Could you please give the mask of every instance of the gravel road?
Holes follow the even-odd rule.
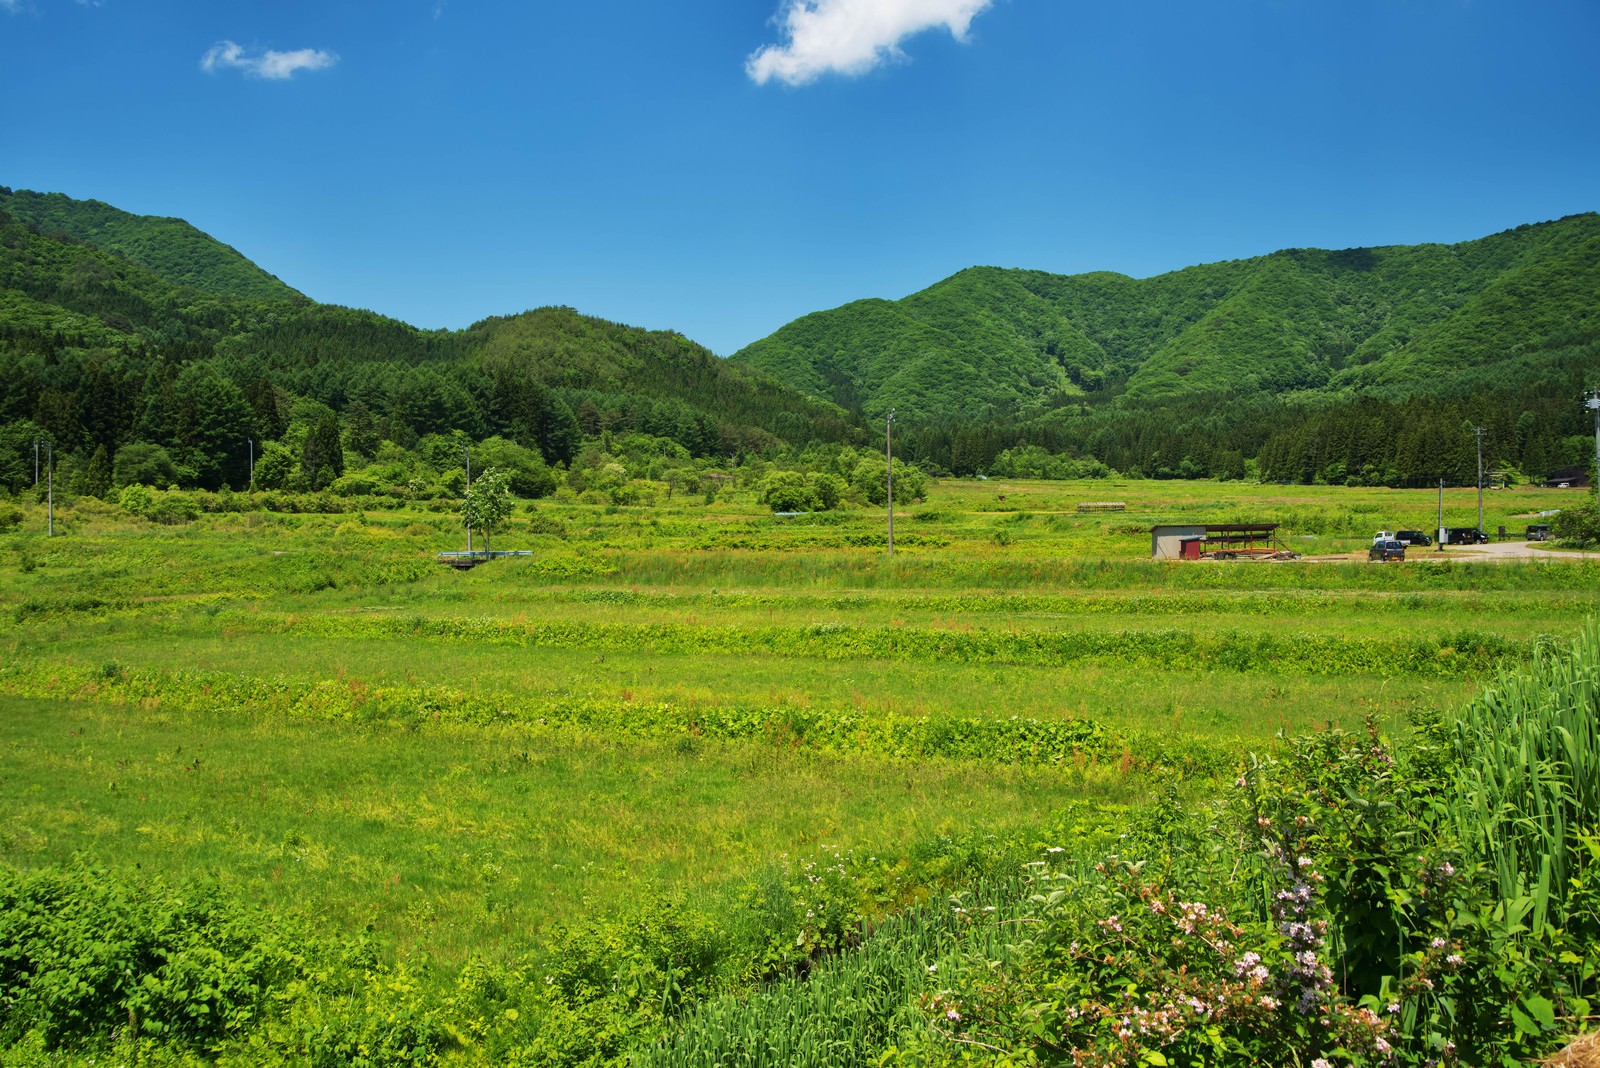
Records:
[[[1408,549],[1407,560],[1420,560],[1450,559],[1464,561],[1499,562],[1524,559],[1563,560],[1600,560],[1600,552],[1586,552],[1560,551],[1545,548],[1541,543],[1508,540],[1484,545],[1466,546],[1448,546],[1442,552],[1433,547]],[[1365,552],[1352,555],[1358,559],[1365,559]]]

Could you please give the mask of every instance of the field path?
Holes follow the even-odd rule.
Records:
[[[1563,551],[1546,548],[1538,543],[1510,540],[1474,546],[1450,546],[1441,553],[1430,547],[1408,552],[1408,558],[1417,559],[1453,558],[1460,560],[1478,560],[1494,562],[1523,559],[1566,560],[1600,560],[1600,553]]]

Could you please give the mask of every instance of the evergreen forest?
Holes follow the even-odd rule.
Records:
[[[895,411],[895,455],[928,474],[1061,478],[1123,475],[1411,487],[1476,481],[1480,427],[1487,479],[1530,480],[1592,460],[1592,429],[1580,399],[1600,364],[1600,215],[1583,214],[1452,245],[1280,252],[1138,280],[1106,272],[1072,276],[975,266],[900,301],[864,300],[801,318],[725,360],[676,332],[635,329],[555,306],[485,319],[461,331],[425,331],[375,313],[317,303],[182,220],[136,216],[99,202],[0,188],[0,485],[14,493],[36,483],[42,455],[69,490],[102,497],[134,485],[452,497],[474,450],[511,474],[513,491],[537,497],[565,484],[627,500],[640,480],[700,490],[705,476],[755,463],[785,467],[810,480],[784,503],[823,507],[858,482],[857,470],[881,445],[885,415]]]
[[[1198,266],[1143,280],[1105,272],[1073,276],[974,266],[900,301],[864,300],[802,318],[731,356],[730,363],[760,368],[864,418],[880,420],[893,409],[904,454],[957,474],[1045,475],[1067,457],[1150,477],[1259,477],[1269,481],[1404,486],[1476,480],[1476,427],[1484,427],[1485,464],[1507,476],[1540,476],[1593,455],[1581,397],[1600,366],[1600,217],[1590,212],[1457,244],[1341,250],[1292,249],[1250,259]]]

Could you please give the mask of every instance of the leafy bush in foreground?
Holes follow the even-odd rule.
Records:
[[[1255,761],[1236,783],[1239,796],[1172,825],[1164,834],[1129,837],[1124,852],[1083,875],[1039,869],[1033,894],[1001,918],[1020,933],[1002,947],[975,946],[940,974],[941,988],[923,998],[929,1032],[889,1058],[903,1064],[1075,1064],[1516,1065],[1553,1047],[1591,1016],[1600,985],[1600,627],[1592,622],[1566,656],[1541,656],[1525,671],[1504,673],[1455,724],[1424,724],[1418,745],[1398,750],[1377,736],[1332,731],[1299,740],[1283,760]]]
[[[0,871],[0,1064],[92,1063],[111,1053],[141,1063],[351,1064],[368,1066],[437,1063],[522,1065],[623,1063],[677,1027],[679,1018],[720,995],[737,996],[765,980],[799,983],[822,962],[853,950],[887,916],[989,871],[1014,869],[1025,844],[974,836],[929,840],[915,857],[892,861],[823,847],[815,855],[789,858],[711,901],[696,904],[643,887],[628,908],[543,933],[517,961],[471,959],[452,975],[415,958],[392,961],[366,936],[335,938],[316,932],[309,923],[250,907],[209,881],[175,885],[84,865],[30,872]],[[1106,815],[1088,810],[1065,816],[1098,828]]]

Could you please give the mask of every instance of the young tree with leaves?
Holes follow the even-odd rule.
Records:
[[[491,540],[493,528],[503,524],[509,517],[514,504],[506,475],[497,469],[491,468],[482,473],[468,489],[463,502],[463,517],[466,526],[483,532],[486,552],[492,548]]]

